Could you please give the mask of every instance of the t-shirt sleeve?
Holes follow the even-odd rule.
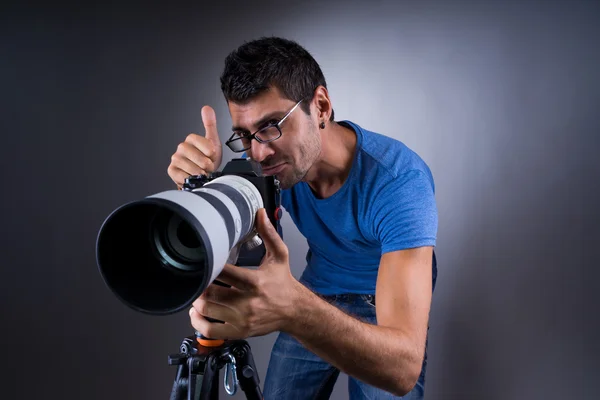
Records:
[[[373,193],[372,208],[372,219],[375,238],[381,243],[382,253],[424,246],[435,246],[436,242],[438,222],[437,208],[435,198],[433,182],[422,170],[412,170],[400,176],[383,186],[377,193]]]

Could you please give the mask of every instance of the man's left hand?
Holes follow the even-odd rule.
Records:
[[[272,332],[281,330],[293,316],[294,306],[306,288],[293,277],[290,270],[288,249],[269,220],[264,208],[257,212],[257,230],[265,245],[266,253],[258,269],[250,269],[227,264],[216,279],[231,286],[230,288],[212,283],[195,302],[190,310],[191,325],[200,333],[206,337],[217,339],[241,339],[249,337],[265,335]],[[225,323],[209,322],[205,317],[209,317]]]

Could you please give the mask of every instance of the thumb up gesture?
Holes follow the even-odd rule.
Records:
[[[184,185],[185,179],[191,175],[207,174],[213,172],[219,168],[222,160],[222,147],[217,130],[216,118],[214,110],[209,106],[204,106],[201,111],[201,114],[205,132],[204,136],[195,133],[191,133],[186,137],[185,141],[179,144],[176,151],[171,158],[171,162],[167,170],[169,176],[180,189]]]

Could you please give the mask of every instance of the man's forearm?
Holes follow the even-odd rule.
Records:
[[[291,321],[284,330],[293,336],[307,348],[345,373],[373,386],[381,388],[400,396],[410,391],[415,384],[420,373],[422,362],[421,355],[423,351],[413,344],[401,330],[364,323],[336,308],[306,289],[302,291]]]

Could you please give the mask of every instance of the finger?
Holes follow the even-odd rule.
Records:
[[[205,174],[205,169],[183,156],[178,154],[174,154],[171,159],[173,166],[185,172],[189,175],[196,175]]]
[[[230,307],[235,307],[238,301],[242,298],[242,294],[238,288],[232,287],[226,287],[215,284],[210,284],[200,297],[206,301]]]
[[[192,174],[181,169],[175,166],[171,165],[168,169],[168,173],[172,180],[180,187],[182,187],[185,182],[185,179],[192,175]]]
[[[215,319],[219,321],[226,322],[236,325],[240,324],[241,317],[237,311],[229,307],[215,303],[207,301],[200,297],[194,301],[193,305],[193,309],[199,314],[204,317]]]
[[[201,111],[202,120],[205,130],[205,137],[210,140],[215,147],[221,147],[221,144],[217,129],[216,116],[214,110],[209,106],[204,106]]]
[[[193,328],[204,336],[214,339],[223,339],[227,340],[232,339],[242,339],[246,337],[241,330],[234,325],[227,323],[223,323],[211,322],[198,313],[194,308],[191,308],[189,313],[190,317],[190,321]]]
[[[194,144],[189,142],[187,138],[186,141],[179,144],[176,153],[171,157],[175,159],[180,159],[184,158],[189,160],[204,170],[214,171],[214,164],[213,160]],[[200,141],[206,143],[207,140],[198,136]],[[208,146],[212,147],[209,142]]]
[[[279,260],[287,260],[288,256],[288,249],[275,229],[268,217],[265,209],[261,208],[257,213],[257,218],[256,229],[264,243],[268,254]]]
[[[217,278],[219,281],[232,286],[242,291],[252,291],[256,289],[258,285],[258,277],[255,270],[240,267],[230,264],[226,264]]]
[[[196,157],[200,157],[204,156],[212,161],[215,157],[216,151],[216,146],[208,139],[197,134],[190,133],[186,138],[184,142],[178,147],[178,151],[183,152],[187,156],[194,157],[194,152],[196,155]]]

